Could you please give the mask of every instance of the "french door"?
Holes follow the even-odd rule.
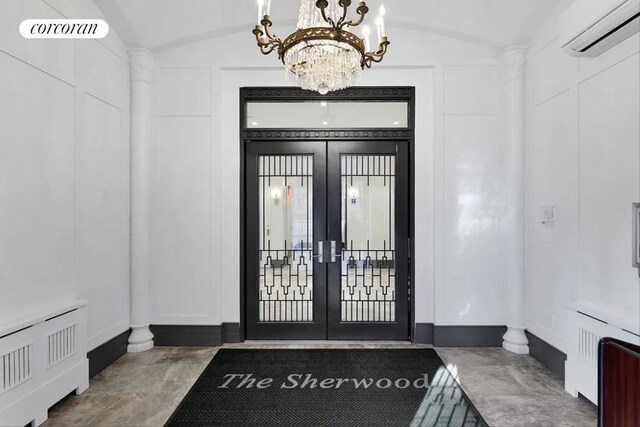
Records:
[[[375,141],[347,142],[251,142],[246,145],[246,195],[245,273],[246,287],[246,335],[248,339],[408,339],[408,218],[409,194],[408,143]]]

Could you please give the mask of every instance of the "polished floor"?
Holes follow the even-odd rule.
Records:
[[[213,356],[219,347],[156,347],[148,352],[125,355],[91,380],[89,389],[79,396],[72,395],[51,409],[46,426],[160,426],[164,424]],[[487,422],[492,426],[595,426],[597,421],[595,407],[581,400],[573,398],[563,390],[561,382],[532,357],[512,354],[500,348],[436,348],[440,355]],[[225,345],[225,347],[258,348],[374,348],[410,347],[410,344],[384,343],[367,344],[361,343],[340,343],[298,342],[294,344],[278,342],[248,342],[241,344]]]

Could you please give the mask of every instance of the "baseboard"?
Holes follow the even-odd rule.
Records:
[[[150,329],[154,336],[154,345],[159,346],[214,346],[222,344],[222,329],[221,325],[151,325]]]
[[[445,347],[501,347],[503,340],[502,338],[507,329],[506,326],[439,326],[435,325],[433,342],[434,346]]]
[[[414,342],[417,344],[433,344],[434,327],[434,323],[416,323],[415,327],[415,331]]]
[[[537,360],[562,380],[563,382],[565,378],[565,362],[568,356],[563,352],[540,338],[528,331],[526,333],[529,343],[529,354]]]
[[[130,330],[127,330],[92,350],[87,353],[87,357],[89,361],[89,377],[92,378],[118,359],[122,356],[127,353],[127,347]]]
[[[240,323],[222,323],[222,343],[240,343]]]
[[[154,345],[159,346],[218,346],[227,343],[234,343],[239,342],[240,329],[239,323],[224,323],[221,325],[151,325],[150,329],[154,336]]]
[[[437,347],[502,347],[502,337],[506,331],[506,326],[465,326],[451,325],[441,326],[430,323],[417,323],[414,341],[419,344],[432,344]]]

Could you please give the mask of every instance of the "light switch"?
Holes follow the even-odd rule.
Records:
[[[553,206],[543,206],[541,209],[541,222],[542,224],[547,226],[551,226],[554,224],[555,220],[555,207]]]

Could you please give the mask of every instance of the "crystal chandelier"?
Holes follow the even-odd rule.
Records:
[[[318,92],[322,94],[352,86],[360,79],[363,69],[371,67],[374,62],[381,62],[390,43],[386,36],[384,20],[385,10],[384,6],[380,6],[380,13],[376,21],[379,44],[375,52],[370,49],[370,29],[363,25],[362,38],[349,30],[362,24],[369,9],[364,1],[360,1],[356,11],[358,18],[351,21],[347,17],[352,0],[302,0],[299,14],[299,18],[296,31],[283,40],[269,32],[272,25],[270,17],[271,0],[258,0],[258,23],[253,31],[262,54],[268,55],[275,50],[284,64],[286,75],[292,83],[302,88]]]

